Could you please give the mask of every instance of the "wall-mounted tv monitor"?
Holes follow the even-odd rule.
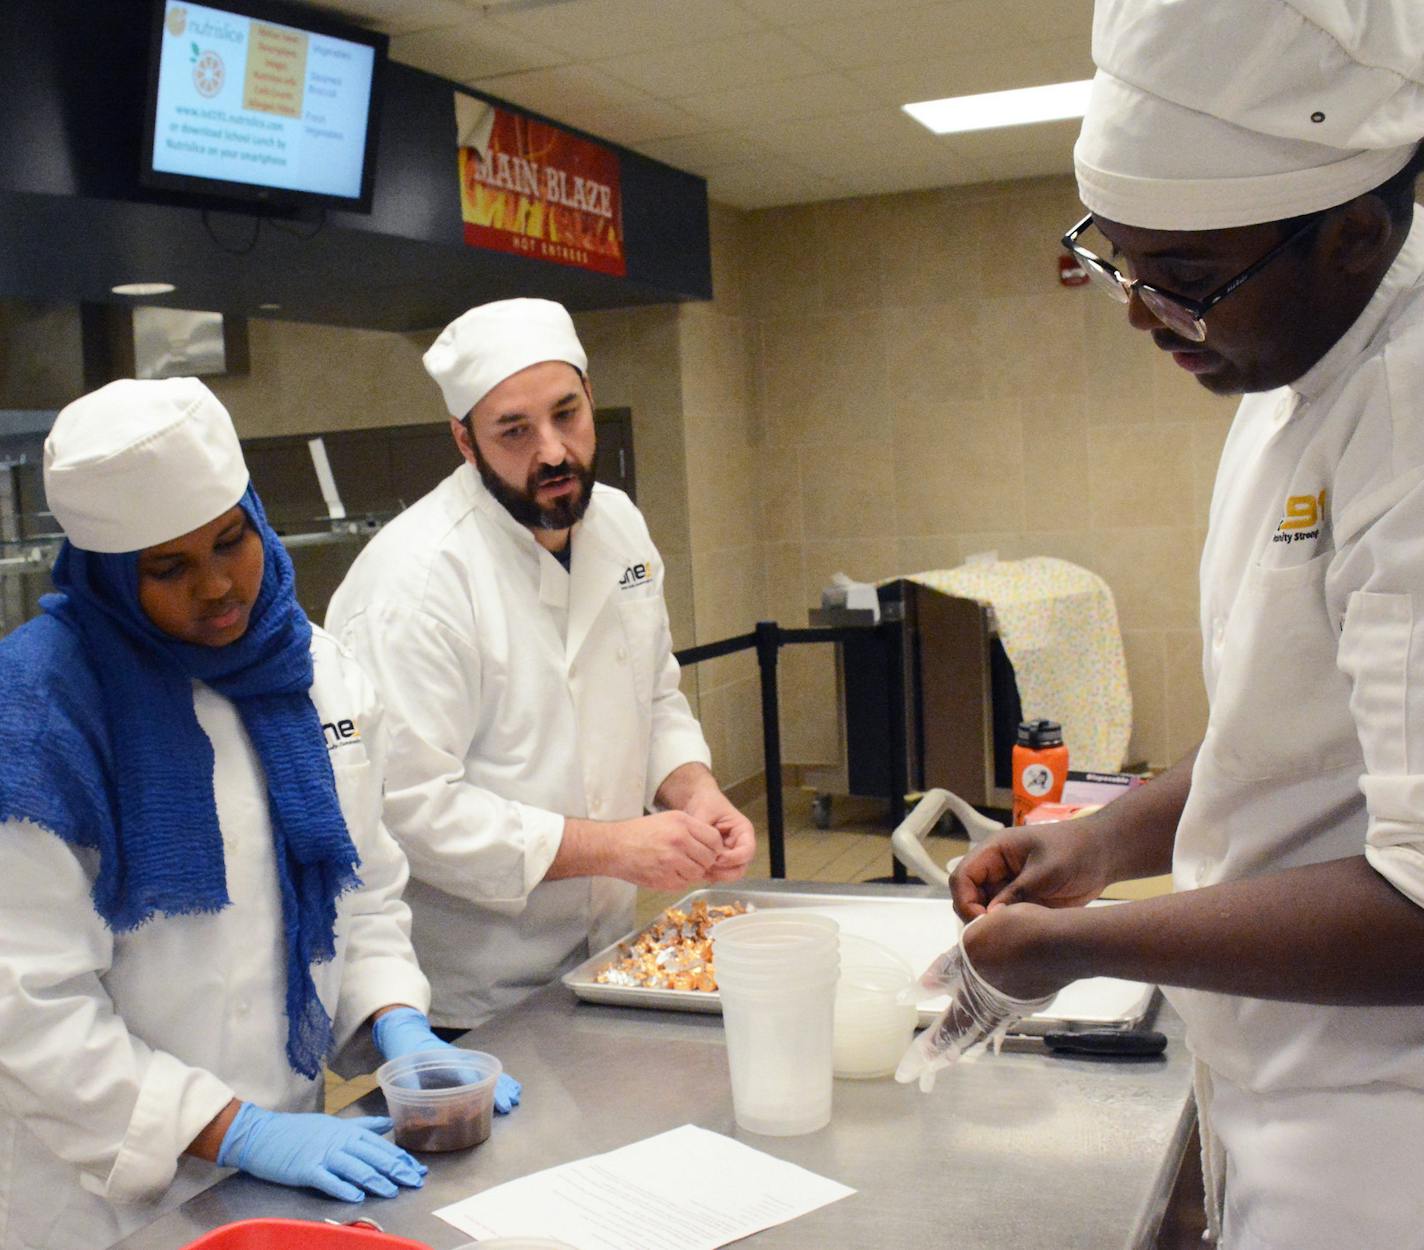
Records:
[[[248,0],[203,4],[180,0],[155,0],[141,182],[153,188],[291,208],[313,203],[368,213],[373,182],[380,76],[388,41],[383,34],[330,24],[320,14]]]

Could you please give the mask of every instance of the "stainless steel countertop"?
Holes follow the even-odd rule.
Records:
[[[1151,1246],[1192,1125],[1191,1068],[1180,1019],[1162,1002],[1150,1023],[1170,1038],[1166,1055],[1143,1062],[1011,1052],[969,1060],[943,1073],[930,1096],[890,1081],[836,1081],[832,1123],[819,1133],[792,1138],[764,1138],[735,1127],[720,1018],[579,1003],[568,989],[554,983],[512,1012],[469,1034],[466,1045],[496,1053],[525,1086],[525,1102],[511,1117],[497,1117],[491,1139],[471,1152],[422,1156],[431,1169],[423,1189],[353,1206],[235,1175],[119,1243],[123,1250],[178,1250],[217,1225],[257,1216],[347,1220],[370,1216],[388,1231],[446,1250],[470,1240],[430,1212],[482,1189],[554,1165],[612,1149],[688,1122],[714,1130],[855,1188],[857,1194],[748,1239],[766,1250],[833,1250],[844,1247],[908,1250],[939,1243],[965,1250],[1044,1245],[1060,1250],[1111,1250]],[[928,887],[775,882],[769,888],[895,897],[938,895]],[[384,1113],[378,1091],[357,1105],[363,1113]]]

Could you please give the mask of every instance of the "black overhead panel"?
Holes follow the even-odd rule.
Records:
[[[705,181],[583,133],[620,155],[626,278],[467,246],[462,238],[452,83],[398,64],[387,63],[371,214],[307,210],[297,217],[265,218],[252,209],[202,211],[197,201],[140,187],[139,172],[152,9],[147,0],[9,0],[0,9],[0,186],[0,298],[120,303],[109,289],[120,282],[159,280],[175,283],[176,293],[143,301],[226,313],[395,330],[438,327],[474,302],[516,295],[546,296],[583,311],[712,296]],[[263,314],[261,304],[280,304],[280,311]]]

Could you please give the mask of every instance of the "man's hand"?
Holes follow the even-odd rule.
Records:
[[[607,874],[653,890],[676,890],[707,879],[722,851],[722,836],[716,827],[682,811],[669,811],[607,826],[609,834]]]
[[[1098,852],[1103,839],[1095,837],[1086,817],[1083,821],[1061,822],[1013,828],[997,835],[965,856],[950,878],[950,888],[956,912],[967,921],[1013,903],[1030,902],[1053,908],[1078,907],[1098,897],[1113,879]]]
[[[721,837],[721,846],[716,860],[707,873],[706,879],[715,882],[731,881],[742,877],[755,853],[755,833],[751,822],[735,807],[721,790],[710,770],[700,763],[688,763],[674,770],[659,786],[656,800],[664,807],[678,809],[715,828]]]
[[[566,817],[561,845],[545,877],[550,880],[593,875],[612,876],[653,890],[678,890],[694,883],[732,881],[742,876],[755,851],[755,835],[751,823],[722,793],[709,770],[700,763],[689,763],[674,770],[660,786],[655,800],[667,810],[633,820],[605,822]]]
[[[736,808],[718,787],[700,790],[690,799],[685,811],[691,816],[707,823],[717,830],[721,838],[721,846],[716,859],[707,874],[707,879],[714,882],[727,882],[741,878],[755,853],[756,845],[754,829],[750,820]]]

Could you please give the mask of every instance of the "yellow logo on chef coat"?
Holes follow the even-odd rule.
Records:
[[[1326,517],[1326,490],[1322,489],[1317,495],[1294,495],[1287,498],[1282,518],[1273,537],[1273,542],[1280,543],[1300,542],[1317,538]]]

